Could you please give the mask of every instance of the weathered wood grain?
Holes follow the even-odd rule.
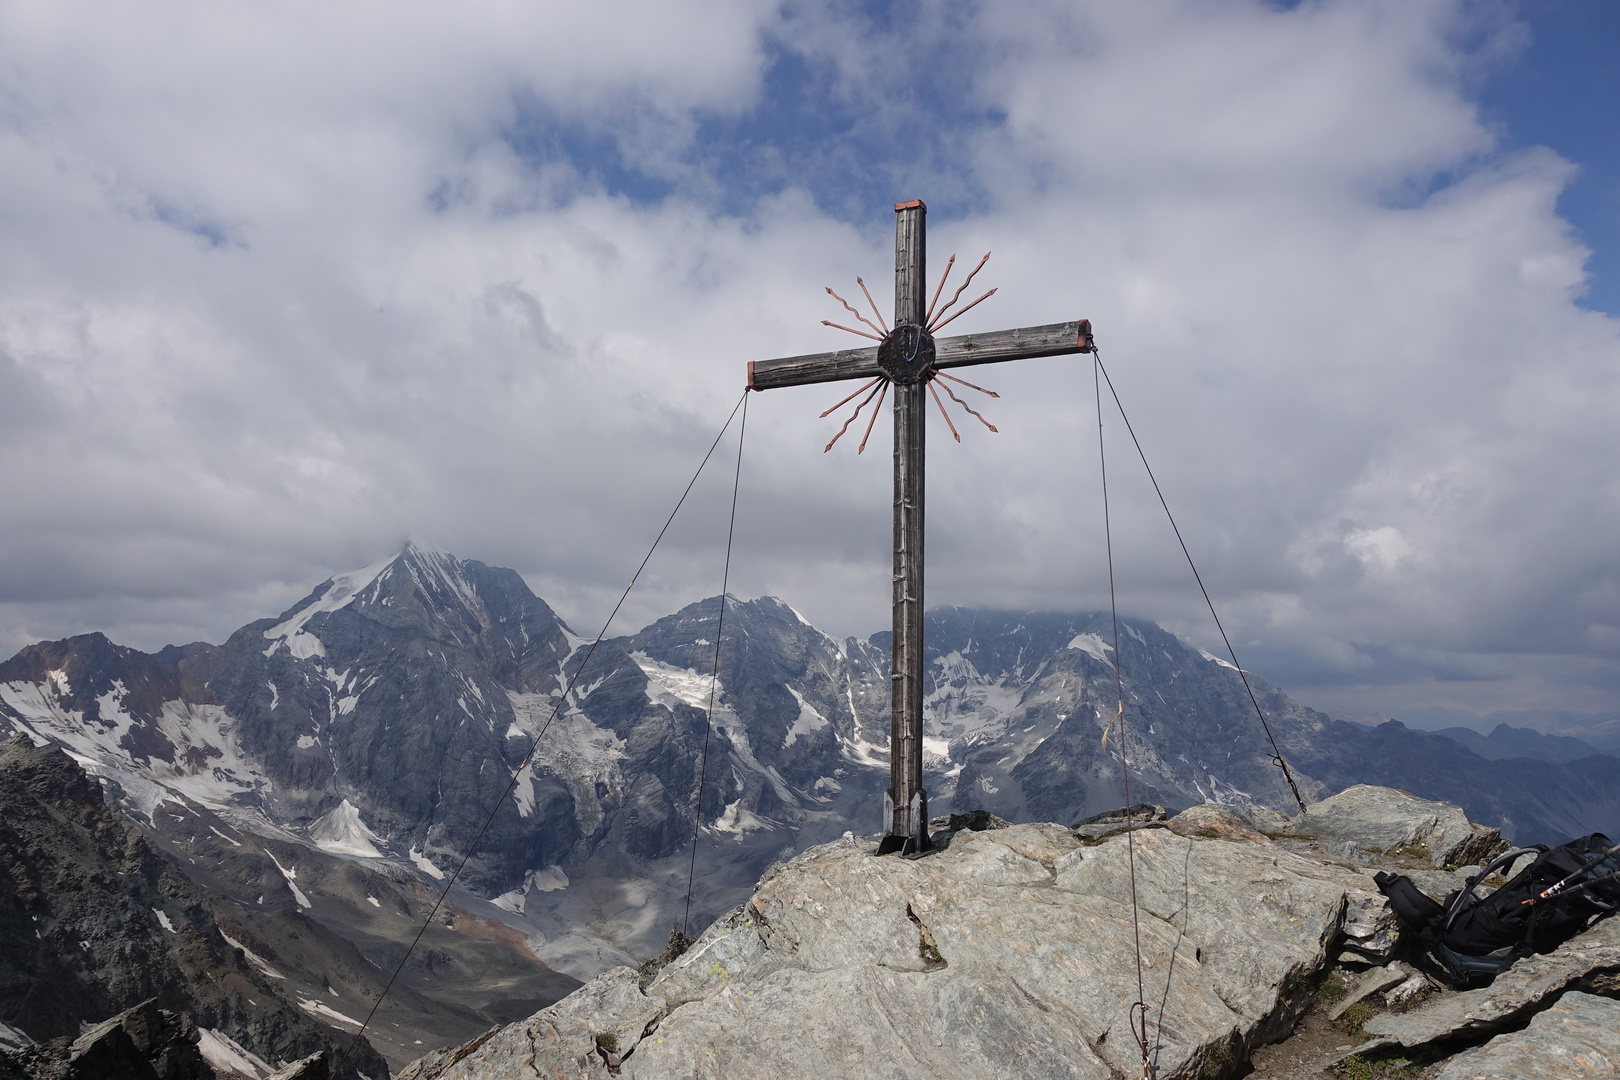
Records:
[[[1089,351],[1090,320],[1077,321],[942,338],[935,340],[936,366],[943,369]],[[750,387],[756,391],[857,378],[871,378],[880,374],[875,347],[780,358],[750,363]]]

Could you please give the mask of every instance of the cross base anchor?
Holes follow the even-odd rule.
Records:
[[[895,853],[905,855],[919,855],[935,850],[928,832],[927,791],[919,789],[914,793],[909,809],[910,831],[896,833],[893,790],[889,788],[884,795],[884,835],[875,854],[880,856]]]

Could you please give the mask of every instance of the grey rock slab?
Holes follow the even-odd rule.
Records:
[[[1518,961],[1486,988],[1443,995],[1405,1014],[1389,1013],[1374,1016],[1363,1028],[1380,1046],[1398,1044],[1410,1049],[1439,1041],[1488,1033],[1510,1026],[1547,999],[1589,979],[1620,970],[1620,920],[1608,919],[1549,954],[1532,956]]]
[[[636,969],[620,966],[603,973],[561,1001],[516,1024],[509,1025],[478,1041],[472,1053],[442,1053],[418,1062],[401,1073],[401,1080],[437,1080],[441,1077],[455,1077],[467,1080],[541,1075],[566,1080],[607,1076],[607,1052],[625,1059],[649,1032],[656,1031],[665,1014],[664,1002],[641,994]]]
[[[1141,1070],[1129,1018],[1138,994],[1134,944],[1138,939],[1161,1076],[1196,1075],[1237,1042],[1255,1043],[1282,1036],[1307,1000],[1306,983],[1323,966],[1344,917],[1346,881],[1274,846],[1185,838],[1160,827],[1087,846],[1059,825],[1020,825],[992,831],[958,833],[948,850],[917,860],[873,857],[870,841],[849,838],[811,849],[781,865],[742,907],[719,920],[640,992],[629,969],[602,976],[560,1003],[502,1031],[464,1058],[421,1080],[604,1075],[598,1035],[615,1032],[625,1077],[788,1076],[998,1077],[1039,1074],[1100,1080]],[[1133,862],[1139,915],[1134,927],[1130,899]],[[1173,968],[1162,1026],[1157,1006]]]
[[[1198,836],[1204,838],[1220,838],[1253,842],[1263,842],[1267,839],[1252,824],[1247,818],[1229,807],[1219,804],[1202,804],[1188,808],[1166,822],[1170,830],[1184,836]]]
[[[1387,1006],[1392,1008],[1415,997],[1420,993],[1428,989],[1433,985],[1427,977],[1421,973],[1417,973],[1389,991],[1383,996]]]
[[[1264,834],[1284,833],[1292,821],[1287,815],[1268,807],[1256,805],[1231,807],[1233,811],[1250,823],[1251,827]]]
[[[266,1080],[329,1080],[330,1069],[326,1053],[322,1051],[289,1064],[271,1074]]]
[[[1369,960],[1358,952],[1346,949],[1340,952],[1334,962],[1334,966],[1353,972],[1363,972],[1375,966],[1380,966]]]
[[[1347,907],[1343,933],[1343,943],[1346,949],[1358,954],[1364,961],[1381,964],[1386,963],[1397,953],[1404,933],[1404,926],[1382,895],[1363,888],[1352,887],[1347,890]]]
[[[1347,995],[1328,1012],[1328,1019],[1336,1020],[1341,1016],[1354,1004],[1373,994],[1405,981],[1410,973],[1402,964],[1393,964],[1365,972],[1350,989]]]
[[[1480,862],[1506,847],[1497,830],[1472,825],[1458,806],[1422,799],[1404,791],[1369,785],[1357,785],[1313,805],[1293,820],[1291,831],[1331,845],[1352,842],[1369,851],[1391,853],[1399,849],[1416,857],[1424,850],[1432,866]]]
[[[1554,1076],[1570,1080],[1602,1080],[1620,1075],[1620,1002],[1572,991],[1532,1019],[1525,1030],[1496,1036],[1484,1046],[1469,1050],[1443,1063],[1433,1080],[1546,1080]]]
[[[949,978],[870,965],[814,972],[778,970],[756,984],[725,986],[707,1000],[683,1006],[637,1055],[627,1061],[624,1075],[638,1078],[774,1076],[886,1076],[920,1080],[942,1077],[996,1077],[1034,1075],[1099,1080],[1117,1075],[1074,1029],[1084,1019],[1042,993],[1034,970],[1015,976],[1003,969]],[[1120,1031],[1125,1047],[1134,1055],[1134,1044]]]

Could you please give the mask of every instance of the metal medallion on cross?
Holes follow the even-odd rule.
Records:
[[[944,276],[931,304],[926,297],[926,205],[917,200],[896,204],[894,328],[883,328],[883,336],[839,326],[878,341],[877,346],[748,363],[748,388],[755,391],[849,379],[871,379],[861,390],[871,390],[855,414],[876,394],[880,408],[892,383],[894,423],[894,529],[890,784],[884,800],[884,836],[877,853],[919,853],[929,850],[927,794],[923,786],[923,646],[925,393],[940,401],[931,384],[948,368],[1091,351],[1091,328],[1088,320],[937,339],[931,333],[995,292],[991,290],[947,319],[942,317],[968,284],[936,315],[933,310],[944,287]],[[879,331],[856,311],[857,319]]]

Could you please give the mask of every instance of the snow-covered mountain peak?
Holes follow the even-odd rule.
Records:
[[[468,573],[472,565],[428,543],[413,540],[408,542],[395,560],[401,571],[409,575],[429,605],[440,608],[463,607],[476,617],[488,618],[479,594]]]
[[[305,658],[325,655],[324,645],[316,635],[306,630],[306,626],[315,616],[330,613],[346,607],[411,549],[408,544],[404,551],[360,569],[332,577],[315,590],[288,618],[263,633],[270,644],[263,654],[268,657],[284,644],[294,657]]]

